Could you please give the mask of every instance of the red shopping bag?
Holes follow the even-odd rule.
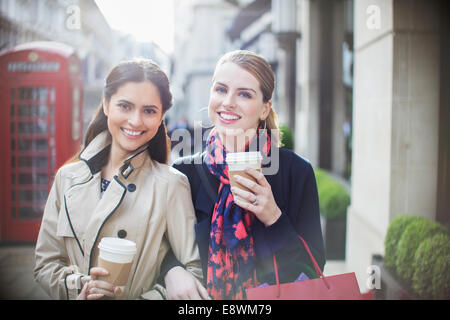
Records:
[[[275,285],[247,289],[247,299],[250,300],[363,300],[373,300],[373,291],[367,293],[361,294],[354,272],[325,277],[319,267],[308,246],[302,237],[299,236],[305,247],[312,261],[318,278],[314,279],[288,283],[282,284],[279,283],[278,270],[275,255],[273,255],[276,283]]]

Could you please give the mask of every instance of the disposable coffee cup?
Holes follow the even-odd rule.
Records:
[[[228,166],[230,183],[231,187],[238,187],[242,189],[247,191],[252,192],[251,190],[244,186],[240,184],[235,180],[234,175],[238,175],[244,177],[248,179],[256,182],[256,179],[252,176],[246,173],[245,170],[247,168],[252,168],[256,170],[261,172],[261,165],[262,157],[260,152],[237,152],[235,153],[227,153],[226,158],[226,162]]]
[[[110,237],[103,237],[97,247],[100,249],[98,262],[98,266],[105,269],[110,273],[106,276],[99,277],[101,280],[106,281],[115,286],[125,286],[127,282],[134,257],[137,251],[135,242],[125,239]]]

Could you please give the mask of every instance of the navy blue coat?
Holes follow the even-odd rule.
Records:
[[[317,189],[314,172],[310,163],[292,151],[280,147],[279,152],[279,169],[276,174],[265,176],[272,189],[275,201],[282,212],[281,216],[272,226],[266,227],[256,218],[252,226],[257,262],[257,277],[259,282],[273,284],[275,280],[272,254],[275,254],[277,260],[280,282],[289,282],[294,281],[302,271],[311,278],[315,277],[314,267],[298,235],[302,236],[307,243],[320,268],[323,269],[325,262],[325,254],[320,221]],[[220,181],[210,173],[205,163],[199,164],[194,164],[195,155],[179,159],[173,166],[187,176],[190,182],[192,198],[197,218],[195,229],[203,271],[204,279],[206,280],[211,219]],[[165,274],[173,265],[179,265],[173,255],[168,254],[164,260],[161,272]],[[205,153],[196,156],[204,157]]]

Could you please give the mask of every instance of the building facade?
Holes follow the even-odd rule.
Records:
[[[170,120],[185,117],[191,126],[201,120],[207,123],[207,109],[212,78],[216,62],[222,54],[230,49],[230,42],[226,35],[227,28],[237,10],[236,5],[223,0],[197,0],[191,1],[175,0],[175,42],[173,59],[172,88],[174,96],[174,107],[169,113]]]

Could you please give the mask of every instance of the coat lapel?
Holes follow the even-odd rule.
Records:
[[[119,179],[118,179],[116,175],[110,183],[102,198],[97,203],[96,208],[88,215],[90,215],[86,230],[85,239],[85,259],[90,259],[92,250],[98,239],[102,227],[108,219],[117,209],[125,196],[126,188]],[[99,194],[100,182],[99,180],[97,187],[98,187],[97,194]]]
[[[71,223],[74,235],[80,241],[85,238],[86,225],[93,209],[93,204],[97,204],[100,199],[100,174],[93,175],[87,181],[73,185],[64,195],[66,213]],[[84,245],[80,244],[85,252]]]
[[[197,195],[195,201],[195,208],[201,212],[206,216],[202,217],[197,217],[198,220],[203,220],[203,218],[208,217],[211,221],[211,217],[215,202],[216,202],[218,190],[220,183],[216,177],[210,173],[208,168],[205,162],[203,160],[202,164],[196,164],[194,165],[197,172],[196,172],[200,179],[200,184],[198,188]]]

